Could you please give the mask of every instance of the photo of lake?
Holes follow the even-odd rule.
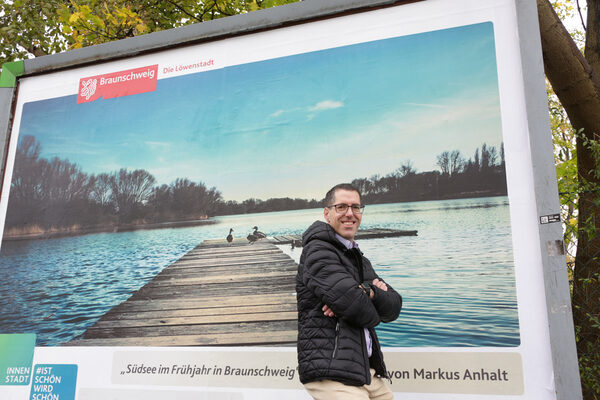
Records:
[[[418,231],[418,236],[375,239],[365,239],[358,244],[382,277],[403,295],[404,304],[400,319],[389,324],[382,324],[377,328],[382,344],[389,347],[427,347],[516,346],[520,344],[508,202],[506,197],[481,198],[372,205],[366,207],[361,228],[388,228]],[[105,313],[126,299],[163,269],[204,240],[225,237],[231,228],[240,233],[236,240],[246,241],[245,236],[256,225],[269,236],[302,233],[314,220],[322,219],[322,209],[316,209],[215,217],[217,224],[194,227],[161,229],[114,233],[102,233],[43,240],[5,241],[0,252],[0,272],[5,278],[0,283],[0,332],[7,333],[35,332],[38,336],[38,345],[60,345],[76,338]],[[297,260],[302,249],[285,246],[284,252]]]
[[[274,247],[258,255],[244,247],[254,226],[270,237],[301,234],[314,220],[323,220],[323,196],[334,185],[349,181],[359,189],[366,208],[361,227],[416,231],[418,235],[361,239],[358,244],[383,279],[401,293],[405,302],[399,320],[376,327],[384,347],[512,347],[520,345],[520,335],[493,23],[481,23],[352,44],[250,62],[235,62],[236,51],[228,51],[231,61],[206,53],[201,45],[188,49],[199,58],[215,58],[215,68],[178,76],[164,75],[156,81],[156,90],[79,103],[75,94],[24,101],[12,145],[15,151],[0,258],[0,333],[36,333],[39,346],[55,346],[98,338],[100,345],[182,345],[218,345],[263,343],[290,346],[297,337],[292,274],[302,248],[280,245],[287,258]],[[120,324],[123,313],[107,322],[101,319],[126,300],[143,292],[148,284],[160,287],[160,298],[147,301],[155,308],[128,312],[137,321]],[[213,294],[227,298],[227,287],[205,289],[208,281],[219,281],[221,271],[238,284],[240,302],[226,307],[236,316],[205,309]],[[261,286],[259,279],[283,301],[260,311],[236,312]],[[212,253],[192,254],[193,266],[185,260],[165,275],[156,276],[207,241],[220,239],[222,247]],[[177,60],[150,54],[145,60],[159,72]],[[232,258],[234,250],[241,259],[226,270],[210,257]],[[264,273],[267,252],[280,253]],[[263,338],[271,325],[277,337],[270,342]],[[116,62],[108,73],[122,73],[127,69]],[[228,248],[225,239],[232,228],[235,246]],[[164,300],[180,314],[165,312]],[[98,337],[85,337],[93,325]],[[277,270],[277,263],[287,263],[286,271]],[[36,93],[44,92],[43,82],[36,86]],[[101,75],[87,72],[78,79]],[[214,343],[226,336],[230,342]],[[137,333],[145,323],[144,336]],[[254,336],[247,340],[250,325]]]

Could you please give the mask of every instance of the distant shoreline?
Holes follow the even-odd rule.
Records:
[[[89,234],[102,233],[108,233],[127,232],[141,230],[147,230],[167,228],[175,228],[199,226],[216,224],[218,222],[210,218],[200,220],[182,221],[141,224],[125,224],[113,226],[107,226],[78,229],[69,228],[47,231],[30,233],[16,234],[3,234],[2,241],[10,241],[33,240],[80,236]]]
[[[5,232],[1,240],[13,241],[47,239],[63,237],[71,237],[97,233],[108,233],[125,232],[166,228],[175,228],[199,226],[216,224],[218,222],[212,218],[220,216],[227,216],[236,214],[225,214],[217,216],[194,220],[139,224],[133,224],[111,225],[97,227],[81,228],[77,226],[71,227],[65,227],[61,229],[52,229],[44,231],[38,228],[38,231],[27,233],[20,233],[12,234]],[[374,201],[366,203],[369,205],[375,205],[416,202],[452,200],[457,200],[473,198],[496,197],[508,196],[507,194],[498,192],[486,191],[461,192],[455,196],[449,195],[438,198],[415,200],[404,200],[393,202],[386,201],[381,203]],[[303,210],[304,209],[291,209],[289,210],[281,210],[261,211],[264,212],[279,212]],[[243,213],[246,214],[256,214],[254,213]],[[363,196],[365,199],[369,196]]]

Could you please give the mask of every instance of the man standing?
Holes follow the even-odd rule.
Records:
[[[351,184],[338,184],[327,193],[325,200],[324,217],[327,222],[315,221],[302,236],[303,248],[296,279],[298,314],[298,358],[300,379],[309,393],[316,399],[330,400],[339,399],[393,399],[393,394],[382,378],[387,374],[381,350],[374,327],[381,322],[390,322],[398,317],[402,303],[401,295],[377,276],[368,259],[363,256],[354,239],[361,222],[363,208],[359,191]]]

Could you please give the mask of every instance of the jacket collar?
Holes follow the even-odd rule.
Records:
[[[349,250],[353,248],[357,248],[359,247],[357,243],[355,241],[351,241],[343,237],[337,233],[335,233],[335,236],[338,241],[339,241]]]

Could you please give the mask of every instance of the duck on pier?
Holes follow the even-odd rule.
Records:
[[[233,243],[233,239],[234,239],[232,234],[233,230],[231,227],[229,233],[226,238],[227,242],[231,245],[232,241]]]
[[[251,233],[247,237],[248,242],[249,240],[249,244],[252,244],[258,240],[258,237]]]
[[[253,227],[254,230],[252,234],[258,238],[259,239],[266,238],[266,234],[260,231],[258,231],[258,227],[256,226]]]

